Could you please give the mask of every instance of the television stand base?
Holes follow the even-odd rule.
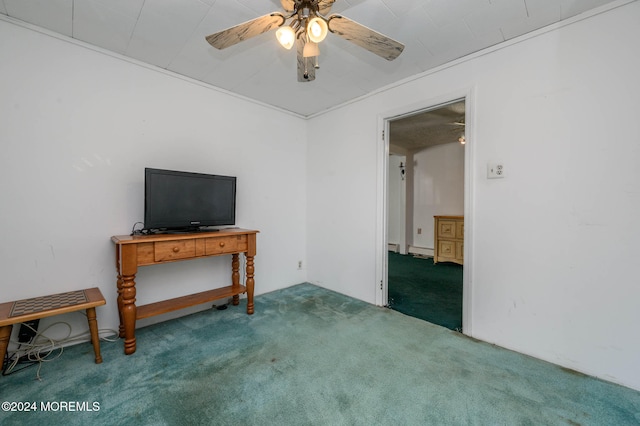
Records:
[[[149,235],[178,235],[196,233],[206,233],[219,232],[221,229],[197,228],[192,229],[177,229],[157,230],[149,231]]]
[[[235,228],[218,230],[212,233],[202,232],[173,235],[125,235],[112,237],[115,248],[117,275],[118,307],[120,323],[119,334],[124,340],[124,351],[127,356],[136,352],[135,328],[137,320],[216,300],[232,298],[232,305],[238,305],[240,294],[247,293],[247,314],[254,314],[254,257],[256,253],[256,235],[259,231]],[[141,306],[136,306],[136,275],[139,267],[227,254],[231,257],[230,285],[198,293],[186,295]],[[245,284],[240,284],[240,254],[245,254]],[[153,292],[153,286],[147,290]]]

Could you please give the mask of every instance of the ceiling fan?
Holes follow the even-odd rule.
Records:
[[[318,44],[324,40],[329,31],[389,61],[393,60],[401,54],[404,48],[403,44],[341,15],[337,14],[326,16],[335,0],[281,0],[282,7],[286,13],[274,12],[207,36],[206,39],[209,44],[218,49],[224,49],[278,27],[276,36],[281,45],[287,49],[291,49],[295,44],[297,52],[297,67],[298,81],[303,82],[313,81],[315,77],[315,70],[319,68],[318,58],[319,54]]]

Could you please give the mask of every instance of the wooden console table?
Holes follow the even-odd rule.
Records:
[[[124,340],[124,351],[128,356],[136,351],[135,327],[137,320],[212,301],[233,296],[233,305],[239,305],[239,294],[247,293],[247,314],[254,314],[254,257],[256,253],[256,234],[260,231],[235,228],[212,232],[205,232],[178,234],[133,235],[113,236],[111,240],[115,243],[116,251],[117,286],[118,292],[118,308],[120,320],[119,333]],[[216,289],[140,306],[136,306],[136,288],[135,277],[139,266],[151,265],[228,254],[232,255],[231,270],[231,285]],[[246,276],[245,285],[240,284],[239,253],[244,253],[246,260]]]

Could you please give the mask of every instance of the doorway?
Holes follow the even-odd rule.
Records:
[[[434,216],[461,217],[464,224],[467,179],[467,101],[467,97],[404,113],[385,120],[385,130],[389,136],[385,142],[386,161],[385,222],[386,249],[384,255],[386,268],[381,287],[386,287],[386,293],[382,298],[386,300],[386,306],[397,311],[458,331],[463,331],[464,280],[463,265],[464,237],[457,241],[437,242],[435,236]],[[458,259],[446,257],[446,250],[457,250]],[[460,230],[460,236],[465,234]]]

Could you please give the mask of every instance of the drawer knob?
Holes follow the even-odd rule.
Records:
[[[223,242],[221,242],[219,243],[220,247],[224,247],[225,245],[225,243]]]
[[[173,249],[172,249],[174,253],[178,253],[180,251],[179,247],[173,247]]]

